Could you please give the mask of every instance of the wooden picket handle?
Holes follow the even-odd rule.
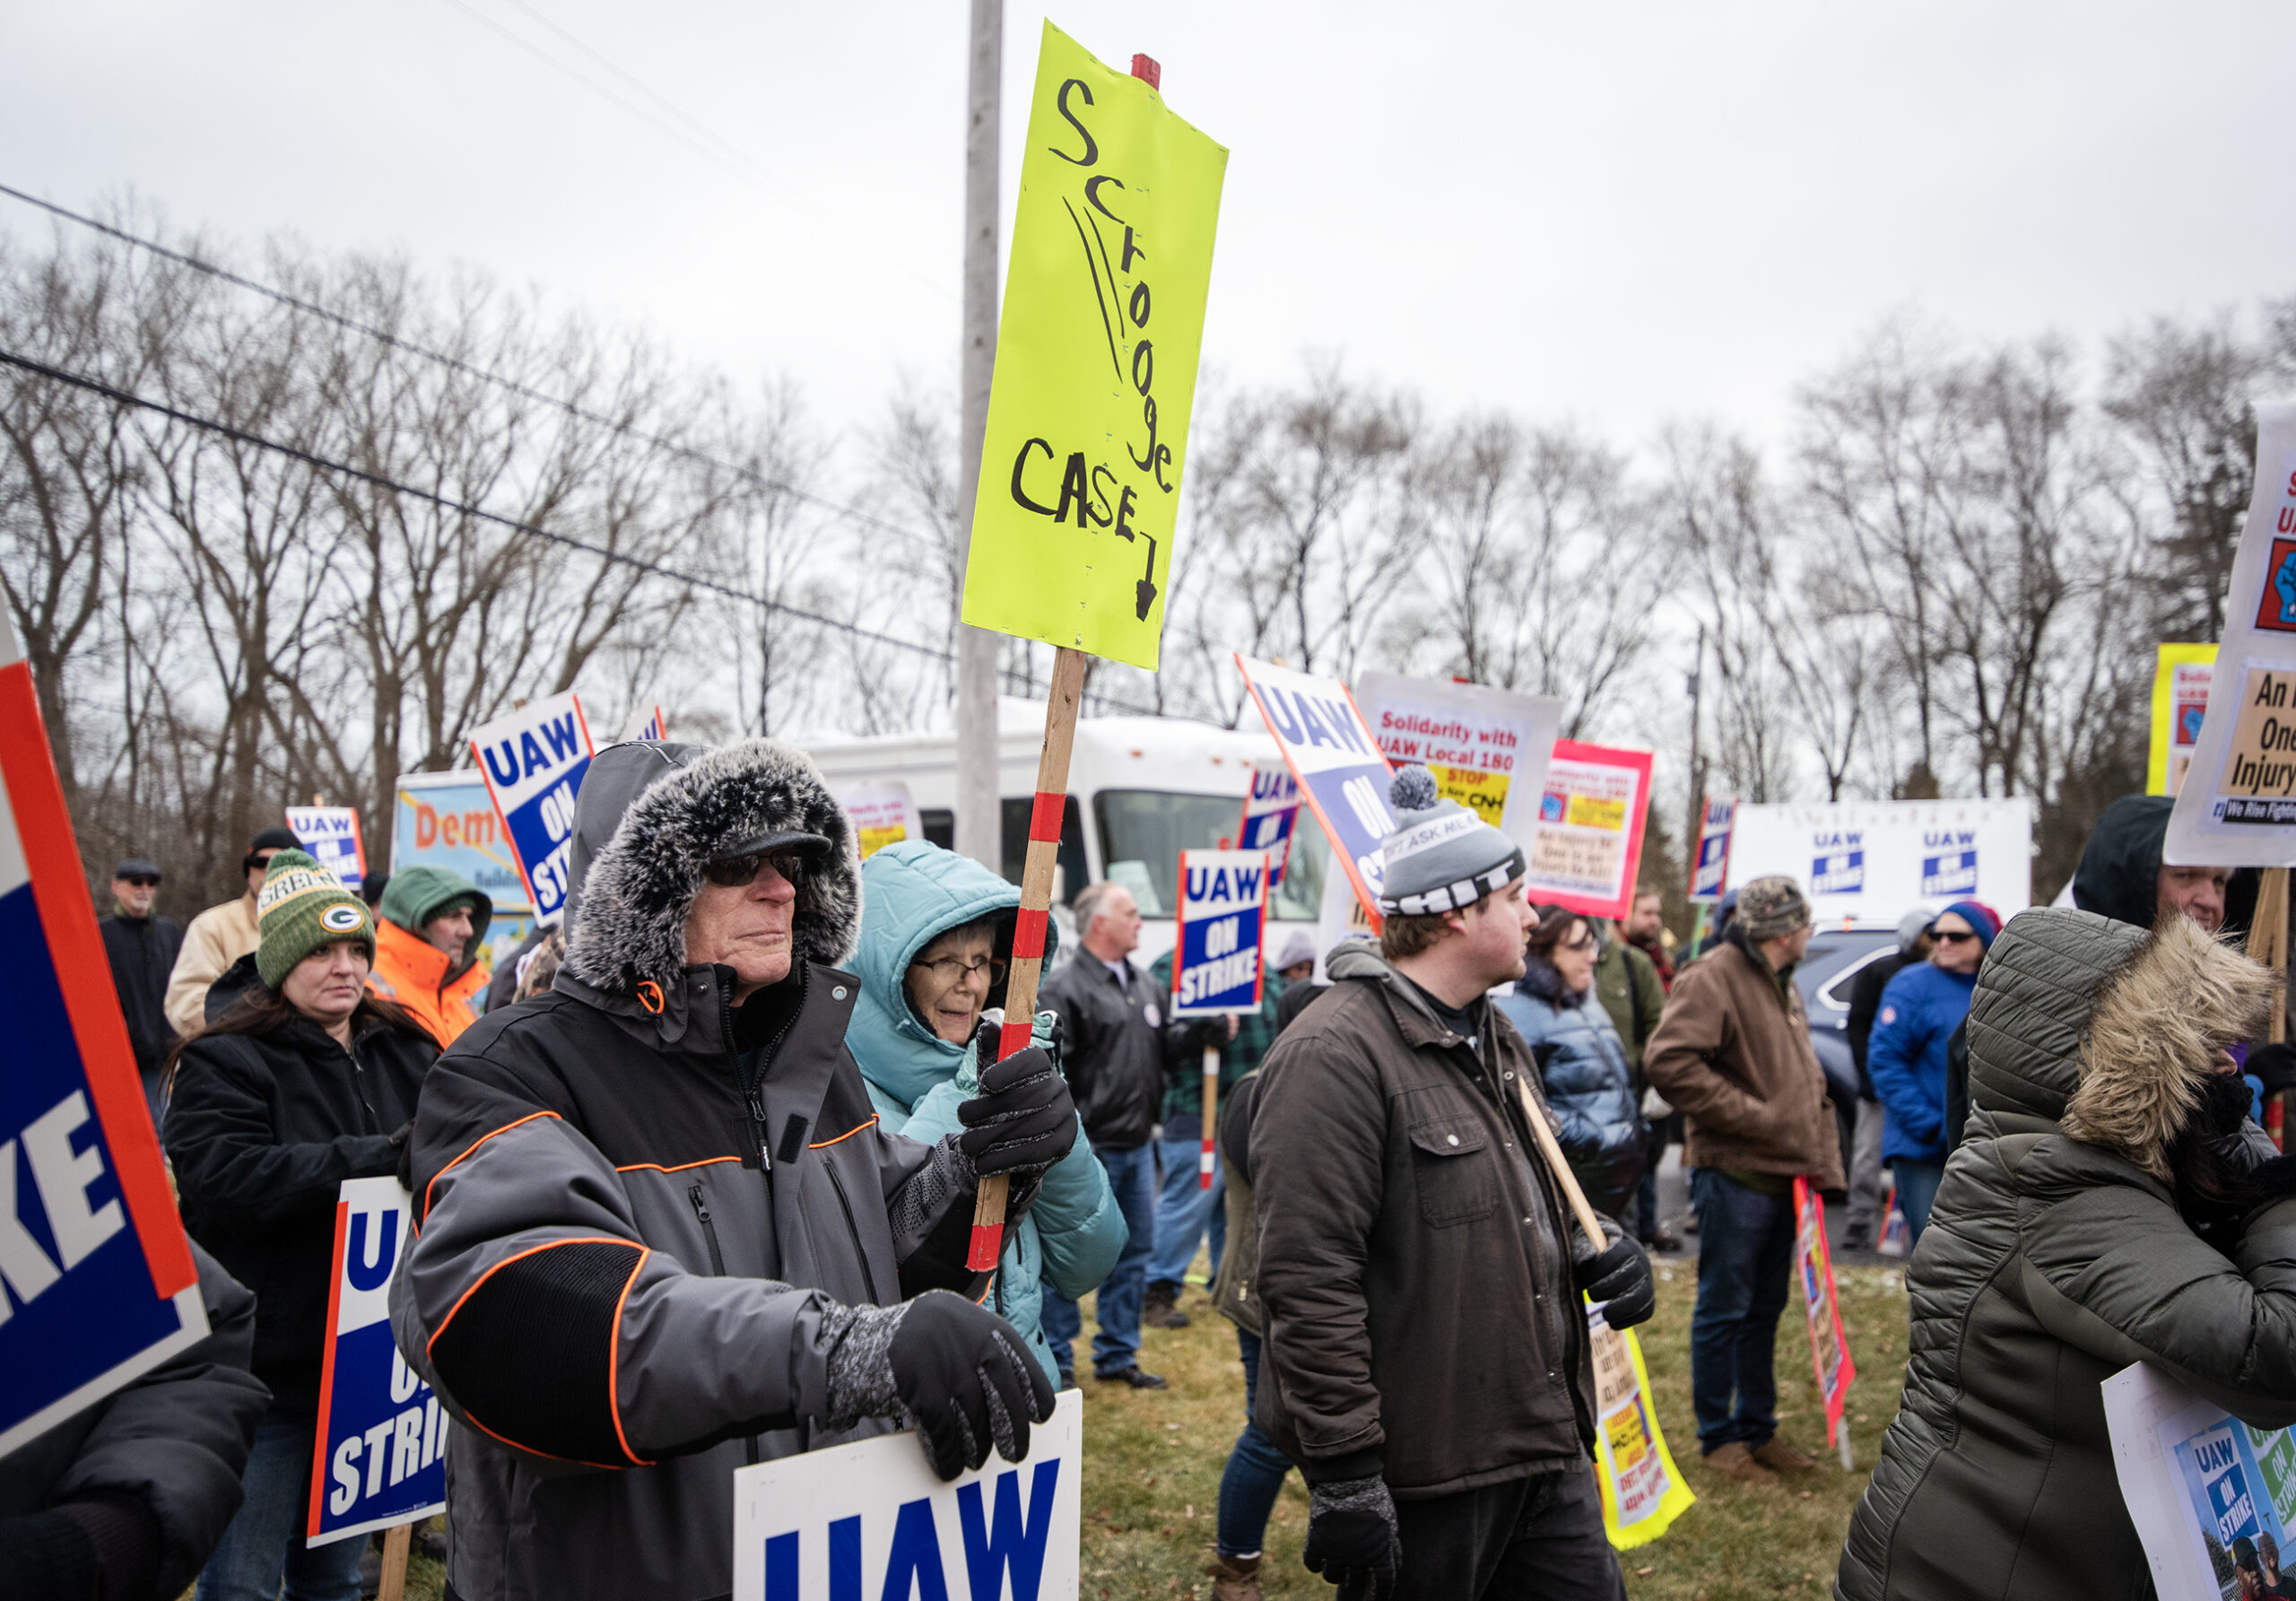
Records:
[[[1053,671],[1006,990],[1004,1018],[996,1052],[998,1061],[1030,1045],[1059,849],[1073,742],[1088,658],[1084,651],[1058,647]],[[1000,1257],[1009,1179],[998,1172],[979,1180],[967,1266],[974,1273],[994,1272]]]
[[[2246,948],[2248,955],[2272,970],[2275,979],[2268,1027],[2268,1041],[2283,1043],[2286,1037],[2286,991],[2289,958],[2287,934],[2289,902],[2289,870],[2285,868],[2264,869]],[[2285,1148],[2285,1095],[2269,1097],[2263,1109],[2266,1129]]]
[[[1544,1158],[1593,1249],[1598,1253],[1607,1248],[1607,1239],[1597,1214],[1591,1207],[1570,1167],[1543,1109],[1530,1094],[1527,1083],[1519,1075],[1517,1079],[1518,1096],[1526,1122]]]
[[[378,1601],[402,1601],[413,1525],[409,1523],[393,1527],[386,1532],[383,1546]]]
[[[1215,1144],[1216,1112],[1222,1049],[1217,1044],[1205,1048],[1203,1058],[1203,1079],[1201,1118],[1200,1189],[1209,1190],[1213,1182]]]

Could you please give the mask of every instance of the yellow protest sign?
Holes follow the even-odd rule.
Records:
[[[1695,1500],[1672,1457],[1649,1399],[1649,1385],[1639,1343],[1631,1330],[1613,1331],[1591,1304],[1587,1310],[1596,1388],[1596,1410],[1600,1422],[1596,1441],[1596,1474],[1606,1532],[1615,1548],[1627,1550],[1657,1538]]]
[[[2161,643],[2157,647],[2146,793],[2175,796],[2179,791],[2197,742],[2206,706],[2218,646],[2205,643]]]
[[[1170,111],[1150,84],[1105,65],[1048,22],[1044,29],[1021,180],[962,603],[965,622],[1155,669],[1226,150]]]

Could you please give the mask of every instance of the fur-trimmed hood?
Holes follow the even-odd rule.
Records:
[[[849,822],[811,761],[800,751],[768,740],[752,739],[713,750],[646,742],[613,746],[595,759],[580,793],[574,853],[578,889],[564,970],[600,992],[627,996],[648,979],[668,990],[685,964],[683,924],[708,862],[731,846],[773,830],[804,830],[827,838],[831,847],[798,889],[793,927],[796,960],[836,967],[854,950],[860,920],[859,863]]]
[[[2131,961],[2100,990],[2083,1040],[2081,1082],[2062,1118],[2066,1134],[2113,1153],[2166,1182],[2171,1177],[2166,1152],[2198,1109],[2204,1090],[2216,1074],[2225,1046],[2258,1036],[2266,1023],[2273,987],[2268,970],[2213,937],[2187,917],[2164,916]]]
[[[2039,1132],[2054,1126],[2074,1139],[2109,1152],[2165,1181],[2170,1177],[2167,1151],[2196,1111],[2224,1045],[2261,1033],[2272,986],[2269,973],[2181,915],[2168,915],[2152,933],[2085,910],[2045,907],[2011,918],[1982,968],[1968,1017],[1971,1101],[1991,1132]]]

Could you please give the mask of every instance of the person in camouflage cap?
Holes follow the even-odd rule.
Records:
[[[1795,880],[1780,874],[1753,879],[1740,888],[1736,917],[1749,941],[1757,945],[1770,940],[1789,936],[1812,927],[1811,907]]]

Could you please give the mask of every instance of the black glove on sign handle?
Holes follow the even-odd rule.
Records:
[[[958,1106],[958,1116],[965,1129],[958,1143],[978,1175],[1039,1172],[1062,1159],[1074,1144],[1077,1115],[1066,1083],[1047,1049],[1031,1044],[1000,1061],[992,1061],[1000,1032],[996,1024],[983,1022],[975,1036],[976,1058],[982,1063],[979,1093]]]

